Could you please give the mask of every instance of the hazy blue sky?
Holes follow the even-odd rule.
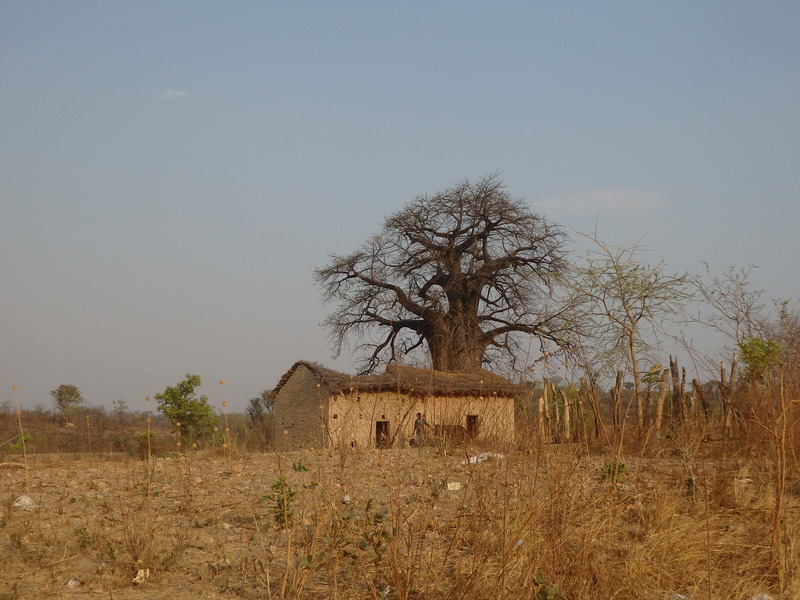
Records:
[[[350,371],[349,355],[334,363],[321,322],[327,312],[312,284],[311,270],[326,263],[328,253],[353,251],[392,213],[414,197],[499,170],[510,192],[570,231],[592,231],[596,220],[600,237],[619,246],[645,241],[650,262],[666,261],[671,271],[699,271],[704,259],[717,271],[731,265],[758,265],[752,280],[774,297],[800,298],[800,2],[789,1],[594,2],[102,2],[2,2],[0,10],[0,401],[9,400],[15,384],[24,406],[50,405],[49,391],[64,382],[79,385],[90,404],[107,406],[121,397],[134,409],[188,372],[199,374],[213,403],[222,401],[218,380],[225,378],[225,398],[236,407],[275,382],[299,358]]]

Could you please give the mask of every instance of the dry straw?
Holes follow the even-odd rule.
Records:
[[[151,435],[151,421],[152,421],[150,409],[150,401],[151,399],[148,395],[145,399],[146,407],[146,423],[147,431],[146,429],[147,457],[147,475],[146,496],[149,500],[151,490],[153,465],[152,460]]]
[[[92,452],[91,438],[90,419],[89,415],[86,415],[85,419],[86,423],[88,451],[90,455]]]
[[[226,380],[222,379],[219,381],[222,400],[221,404],[223,409],[225,428],[223,447],[226,451],[226,455],[230,461],[231,456],[231,450],[230,429],[228,420],[227,403],[225,399],[224,386]]]
[[[30,481],[27,455],[26,442],[22,424],[21,413],[22,413],[17,393],[17,386],[13,384],[12,389],[15,401],[17,419],[20,435],[21,444],[23,452],[23,461],[26,484],[26,493],[30,495]]]

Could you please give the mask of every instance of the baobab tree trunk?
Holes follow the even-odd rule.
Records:
[[[434,370],[449,372],[474,372],[481,369],[484,355],[488,344],[479,328],[452,321],[443,320],[432,327],[432,331],[424,336],[428,345]]]

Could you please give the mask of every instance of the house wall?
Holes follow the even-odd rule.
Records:
[[[318,380],[308,368],[301,365],[292,374],[275,396],[273,412],[274,418],[274,441],[277,450],[292,450],[313,447],[326,447],[329,440],[325,423],[328,391],[323,387],[317,387]]]
[[[332,444],[356,447],[367,447],[376,445],[376,421],[387,421],[390,440],[395,446],[404,447],[414,437],[413,426],[417,411],[423,413],[428,423],[436,431],[467,431],[468,415],[476,415],[478,424],[477,439],[493,439],[503,442],[514,442],[514,402],[512,398],[484,397],[431,397],[423,398],[390,392],[375,393],[344,393],[332,395],[327,403],[327,421]]]

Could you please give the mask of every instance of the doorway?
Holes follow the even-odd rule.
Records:
[[[479,415],[466,415],[466,432],[468,439],[472,439],[476,438],[479,432]]]
[[[390,422],[385,420],[375,421],[375,443],[377,448],[385,448],[389,446],[390,438]]]

